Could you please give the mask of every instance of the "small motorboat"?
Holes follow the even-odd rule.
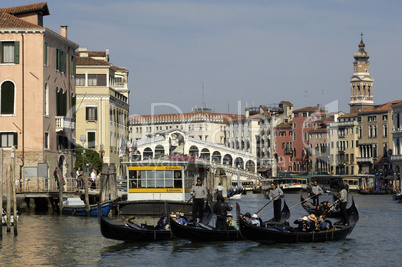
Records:
[[[5,211],[4,210],[3,208],[2,213],[2,225],[5,226],[7,221],[7,215]],[[11,225],[15,224],[14,223],[14,215],[15,214],[11,213],[10,222]],[[19,212],[17,212],[17,222],[19,218]]]
[[[69,215],[73,215],[86,216],[87,214],[86,206],[84,201],[83,201],[79,198],[67,198],[67,200],[63,202],[63,205],[62,214]],[[104,216],[108,215],[113,205],[111,201],[106,201],[108,202],[101,203],[101,214]],[[98,213],[97,204],[91,204],[93,205],[89,205],[89,215],[92,216],[98,216]]]

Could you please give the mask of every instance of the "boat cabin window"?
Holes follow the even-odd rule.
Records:
[[[129,170],[129,188],[182,188],[182,174],[181,170]]]

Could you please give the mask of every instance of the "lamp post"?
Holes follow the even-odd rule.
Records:
[[[80,136],[80,140],[82,143],[83,147],[83,151],[82,155],[83,159],[83,168],[84,176],[83,174],[84,180],[84,186],[85,196],[85,200],[87,215],[89,215],[89,200],[88,183],[87,172],[85,166],[86,168],[85,161],[86,152],[85,149],[86,135],[82,135]]]

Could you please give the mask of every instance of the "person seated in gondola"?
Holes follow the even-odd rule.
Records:
[[[314,231],[318,229],[318,221],[315,215],[314,214],[310,214],[308,217],[310,225],[310,231]]]
[[[227,216],[227,229],[230,230],[238,230],[239,228],[233,218],[233,215],[230,213],[228,213]]]
[[[318,230],[321,231],[327,230],[327,221],[326,223],[325,219],[323,215],[320,215],[318,221],[319,226]]]
[[[168,218],[166,214],[164,214],[160,219],[157,224],[157,227],[155,228],[160,229],[165,229],[166,225],[168,225]]]
[[[188,222],[187,223],[186,219],[181,216],[180,212],[176,212],[176,221],[180,224],[186,226],[187,226]]]
[[[251,224],[252,223],[251,214],[248,212],[244,214],[244,219],[246,222]]]
[[[259,218],[257,214],[253,214],[251,218],[251,224],[255,226],[261,226],[261,224]]]
[[[306,216],[303,217],[298,219],[294,221],[294,224],[298,224],[298,231],[303,232],[310,232],[310,223],[308,221],[308,217]]]
[[[129,223],[134,224],[135,224],[135,217],[134,216],[130,216],[128,220]]]

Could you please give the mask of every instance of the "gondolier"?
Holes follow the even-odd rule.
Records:
[[[281,198],[285,197],[284,196],[284,194],[282,190],[273,183],[271,183],[271,189],[269,193],[269,198],[272,202],[273,199],[274,211],[274,221],[279,222],[281,219]]]
[[[311,193],[310,196],[311,196],[313,200],[313,204],[316,208],[318,206],[320,202],[319,201],[319,195],[320,195],[324,193],[322,189],[317,183],[317,181],[314,181],[314,184],[311,189]]]
[[[193,223],[197,223],[197,218],[201,221],[203,216],[204,204],[204,202],[207,197],[207,191],[200,178],[197,178],[197,183],[192,188],[190,192],[193,198],[193,206],[192,213]]]

